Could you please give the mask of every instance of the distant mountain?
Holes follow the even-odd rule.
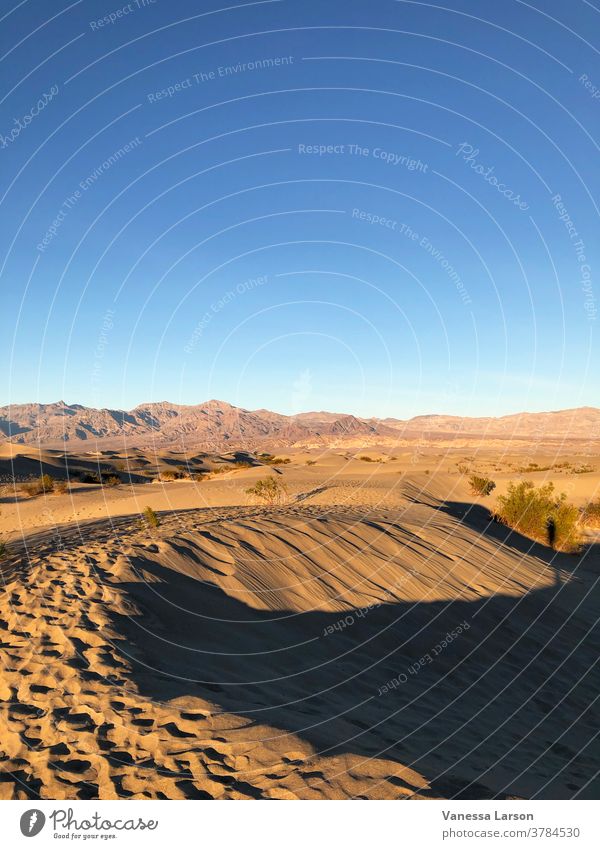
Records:
[[[44,405],[28,404],[0,408],[0,440],[26,444],[41,444],[48,447],[57,447],[65,443],[74,448],[90,447],[97,442],[108,448],[126,443],[132,446],[180,447],[207,450],[222,450],[228,448],[288,447],[308,442],[325,445],[350,435],[368,438],[379,435],[383,438],[395,437],[395,431],[383,424],[368,423],[352,416],[331,417],[323,422],[306,421],[264,410],[251,411],[220,401],[213,400],[197,405],[187,406],[161,402],[141,405],[130,411],[90,408],[58,402]]]
[[[600,409],[592,407],[582,407],[564,410],[535,413],[526,412],[498,417],[461,417],[445,415],[424,415],[415,417],[407,421],[400,421],[393,419],[377,419],[380,424],[407,432],[417,432],[423,434],[467,434],[471,436],[486,436],[534,439],[538,436],[542,439],[567,437],[572,438],[584,438],[600,440]]]
[[[364,418],[343,414],[316,412],[287,416],[262,409],[251,411],[216,399],[196,405],[188,406],[163,402],[143,404],[130,411],[90,408],[61,401],[50,404],[28,404],[0,407],[0,441],[58,447],[67,444],[69,448],[92,450],[121,446],[193,449],[218,451],[245,448],[251,450],[280,448],[409,444],[416,439],[438,442],[486,438],[537,441],[572,439],[592,440],[600,438],[600,409],[589,407],[542,413],[524,413],[496,418],[471,418],[440,415],[419,416],[408,420]]]

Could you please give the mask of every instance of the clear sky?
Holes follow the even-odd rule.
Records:
[[[428,412],[482,415],[598,404],[599,193],[600,13],[586,1],[450,0],[440,4],[386,0],[280,0],[226,4],[217,0],[79,0],[3,0],[1,7],[0,245],[4,319],[1,403],[57,401],[124,408],[159,399],[192,404],[211,398],[288,413],[324,409],[367,415],[404,417]]]

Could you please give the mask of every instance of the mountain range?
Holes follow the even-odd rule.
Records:
[[[423,441],[439,443],[488,439],[561,443],[566,440],[584,440],[590,442],[600,439],[600,409],[592,407],[537,413],[522,413],[498,417],[471,418],[446,415],[423,415],[406,420],[390,418],[365,418],[322,411],[288,416],[262,409],[250,410],[212,399],[197,405],[181,405],[165,402],[142,404],[129,411],[91,408],[62,401],[48,404],[25,404],[0,407],[0,441],[57,448],[66,445],[70,448],[87,450],[127,446],[221,451],[238,449],[351,447],[373,445],[400,445]]]

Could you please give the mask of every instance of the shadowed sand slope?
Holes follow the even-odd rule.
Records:
[[[407,485],[405,506],[392,510],[322,508],[308,503],[280,509],[226,508],[165,515],[158,531],[140,530],[132,519],[90,524],[56,540],[47,532],[27,541],[28,557],[9,563],[0,602],[0,634],[3,670],[0,686],[0,793],[6,798],[162,798],[260,798],[597,797],[599,652],[596,550],[582,559],[559,556],[488,523],[483,509],[445,503]]]

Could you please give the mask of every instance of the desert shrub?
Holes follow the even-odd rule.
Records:
[[[248,469],[253,468],[253,464],[250,462],[243,460],[234,460],[236,470],[237,469]]]
[[[517,468],[518,473],[529,473],[546,471],[550,470],[554,467],[551,465],[540,466],[537,462],[529,462],[528,465]]]
[[[382,458],[375,458],[377,459],[372,458],[367,455],[362,455],[358,457],[358,459],[365,462],[374,463],[378,463],[382,462]]]
[[[264,464],[273,466],[280,465],[285,465],[290,463],[292,461],[288,458],[282,458],[270,454],[264,453],[260,455],[260,459]]]
[[[58,494],[65,494],[68,490],[68,483],[63,480],[55,481],[54,484],[53,491]]]
[[[101,480],[102,485],[111,487],[120,485],[121,481],[120,477],[113,474],[103,473]]]
[[[0,561],[3,561],[8,555],[8,549],[6,543],[2,540],[0,540]]]
[[[581,543],[581,536],[579,524],[580,514],[577,507],[567,502],[565,497],[558,500],[549,522],[548,531],[550,542],[555,550],[565,552],[575,552],[579,550]]]
[[[93,472],[84,471],[79,475],[80,483],[88,483],[99,484],[100,480],[97,474]]]
[[[496,485],[494,481],[488,478],[476,475],[472,475],[469,479],[469,482],[472,494],[484,496],[488,496],[495,489]]]
[[[590,473],[594,471],[594,467],[588,464],[582,464],[572,470],[574,474],[581,474]]]
[[[584,526],[594,529],[600,528],[600,499],[590,502],[582,510],[581,520]]]
[[[144,510],[142,516],[148,527],[155,528],[159,527],[159,519],[155,511],[148,505]]]
[[[22,485],[23,491],[32,496],[50,492],[52,492],[54,488],[54,480],[50,474],[44,474],[32,481],[29,481]]]
[[[467,464],[463,463],[457,463],[456,465],[457,469],[461,474],[465,474],[469,472],[469,467]]]
[[[523,481],[517,484],[510,483],[506,495],[497,497],[496,518],[513,529],[535,540],[550,545],[557,551],[576,551],[580,543],[580,536],[578,524],[579,513],[573,505],[567,503],[565,493],[557,495],[551,482],[536,489],[532,481]]]
[[[256,499],[270,506],[276,505],[284,503],[287,498],[287,490],[284,484],[274,477],[270,476],[258,480],[254,486],[246,490],[246,494],[250,495]]]
[[[159,478],[162,481],[173,481],[177,479],[179,475],[175,471],[171,470],[165,470],[160,473]]]
[[[312,466],[316,464],[316,461],[314,460],[307,460],[306,463],[307,466]]]

